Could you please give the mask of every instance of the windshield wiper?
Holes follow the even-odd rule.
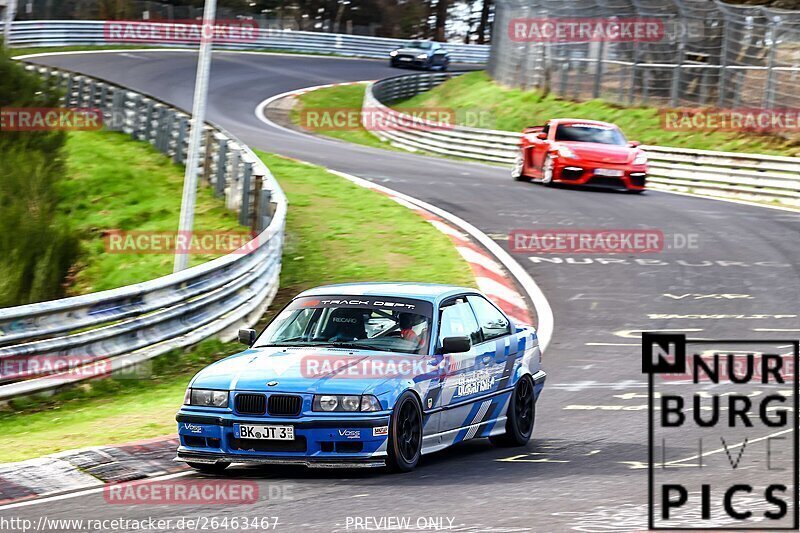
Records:
[[[368,344],[363,344],[355,342],[337,342],[339,341],[327,343],[331,346],[339,348],[344,348],[363,349],[379,351],[394,351],[387,348],[383,348]]]
[[[285,341],[287,342],[267,343],[261,344],[254,346],[254,348],[265,347],[283,347],[306,346],[318,346],[319,343],[307,341]]]

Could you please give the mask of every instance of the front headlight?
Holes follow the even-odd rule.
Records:
[[[312,411],[335,412],[367,412],[380,410],[380,402],[375,396],[367,395],[315,395],[313,399]]]
[[[574,159],[578,157],[576,155],[569,147],[562,145],[558,147],[558,154],[563,157],[568,158]]]
[[[419,54],[417,57],[417,59],[419,59],[423,60],[428,58],[427,54]]]
[[[187,389],[184,400],[184,404],[188,405],[210,407],[224,408],[228,406],[228,391],[222,391],[202,389]]]
[[[389,55],[392,57],[394,57],[398,55],[398,51],[394,50],[395,51],[391,51]]]
[[[638,152],[633,162],[633,164],[637,165],[646,164],[648,159],[647,160],[647,155],[643,152]]]

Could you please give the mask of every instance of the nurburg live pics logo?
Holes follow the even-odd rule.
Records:
[[[800,343],[796,340],[687,340],[684,335],[643,332],[642,337],[642,371],[648,375],[648,525],[650,530],[706,530],[747,531],[797,530],[800,525],[800,469],[800,429],[798,425],[798,362]]]

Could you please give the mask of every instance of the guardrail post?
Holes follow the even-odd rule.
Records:
[[[240,151],[236,148],[232,148],[230,151],[229,161],[230,159],[230,177],[228,180],[228,190],[226,193],[226,207],[231,210],[235,209],[237,200],[236,196],[237,188],[239,185],[239,171]]]
[[[187,118],[181,117],[177,119],[177,133],[175,145],[174,161],[179,164],[183,164],[185,160],[184,153],[184,146],[187,129]]]
[[[122,131],[123,121],[118,121],[117,117],[123,117],[125,112],[124,99],[123,91],[118,90],[113,92],[112,97],[111,125],[110,128],[114,131]]]
[[[250,224],[250,191],[253,163],[248,161],[243,164],[243,176],[241,182],[241,194],[239,220],[240,225],[246,225]]]
[[[204,184],[209,185],[211,184],[211,173],[213,162],[213,129],[207,128],[205,133],[203,145],[204,151],[204,157],[202,165],[202,174],[201,178]],[[183,142],[180,147],[183,151]]]
[[[269,226],[272,217],[271,200],[272,190],[262,188],[259,193],[258,218],[258,227],[257,231],[260,233]]]
[[[253,206],[250,213],[251,217],[248,223],[253,232],[260,232],[260,226],[261,200],[262,195],[263,177],[260,173],[254,173],[252,178],[253,184]]]
[[[216,168],[215,173],[216,179],[214,192],[216,197],[220,197],[224,196],[226,183],[227,155],[228,153],[228,139],[223,138],[218,141]]]

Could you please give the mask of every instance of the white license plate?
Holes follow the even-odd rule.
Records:
[[[404,61],[409,62],[407,61],[412,61],[412,58],[404,57],[399,58],[400,61]]]
[[[235,437],[238,433],[238,438],[245,439],[278,440],[294,440],[294,426],[285,425],[247,425],[239,424],[234,429]]]
[[[621,177],[625,174],[623,170],[609,169],[596,169],[594,173],[600,176]]]

